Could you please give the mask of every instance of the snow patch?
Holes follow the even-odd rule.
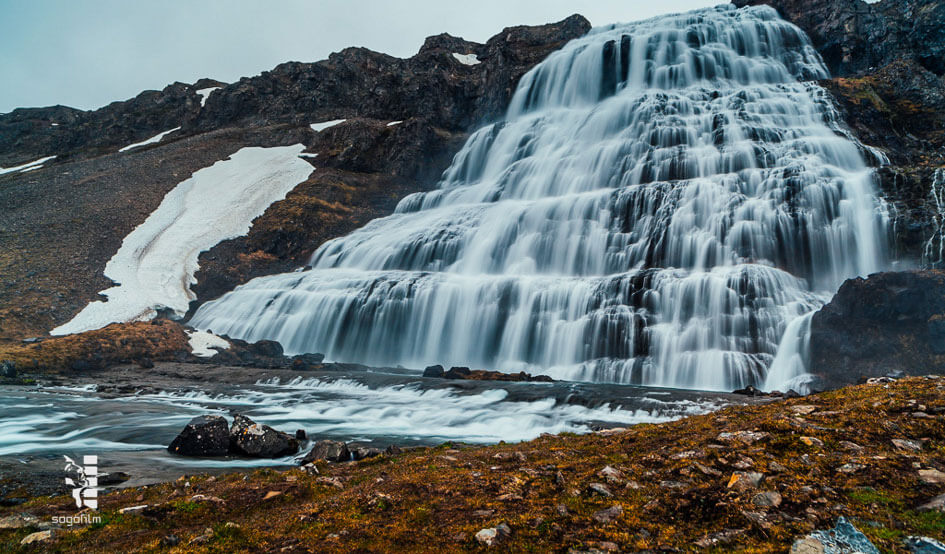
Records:
[[[205,106],[206,102],[208,98],[212,92],[221,88],[222,87],[216,86],[218,87],[210,87],[196,90],[196,94],[198,94],[201,98],[201,107]]]
[[[110,323],[149,319],[155,317],[157,308],[168,308],[183,317],[195,296],[189,286],[195,282],[199,254],[222,241],[244,235],[249,231],[252,221],[266,210],[272,203],[281,199],[312,172],[312,166],[297,156],[306,148],[302,144],[271,148],[244,147],[227,159],[200,170],[168,192],[159,206],[145,221],[126,236],[120,248],[107,264],[103,274],[117,284],[102,292],[109,300],[91,302],[72,320],[52,331],[56,336],[100,328]]]
[[[315,132],[319,132],[330,127],[337,125],[346,121],[346,119],[338,119],[334,120],[316,123],[311,124],[310,126]]]
[[[456,60],[465,65],[473,66],[482,63],[478,59],[476,54],[467,54],[453,53],[452,55]]]
[[[318,153],[308,153],[304,152],[299,154],[300,157],[311,158],[316,158],[318,155]]]
[[[181,129],[180,125],[178,127],[165,131],[146,140],[138,143],[131,144],[120,149],[119,148],[119,152],[124,152],[145,145],[159,142],[167,135]]]
[[[397,120],[399,121],[393,121],[387,124],[387,127],[389,127],[401,124],[403,121],[401,120]]]
[[[189,341],[192,351],[192,355],[200,357],[211,357],[218,352],[212,348],[215,347],[226,350],[230,349],[231,345],[228,341],[209,332],[199,331],[188,331]]]
[[[9,168],[4,168],[0,167],[0,175],[19,171],[23,172],[39,168],[47,161],[54,159],[57,156],[50,156],[32,161],[22,165]]]

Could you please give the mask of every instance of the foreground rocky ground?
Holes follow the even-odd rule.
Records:
[[[447,551],[489,549],[496,551],[786,551],[798,539],[817,529],[831,528],[842,515],[883,551],[906,551],[903,540],[915,534],[945,540],[945,424],[945,378],[918,377],[887,383],[861,385],[808,397],[727,409],[674,422],[585,435],[544,436],[526,443],[473,448],[450,444],[339,464],[321,463],[289,471],[261,470],[251,474],[182,477],[177,482],[111,493],[100,499],[100,523],[53,529],[25,547],[21,542],[57,516],[76,515],[71,497],[41,498],[0,511],[0,550],[90,551],[335,552]]]

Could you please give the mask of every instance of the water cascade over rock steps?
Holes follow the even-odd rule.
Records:
[[[247,340],[274,339],[291,353],[322,351],[332,360],[420,367],[434,363],[528,371],[560,378],[719,390],[755,385],[771,388],[802,385],[810,314],[827,300],[844,279],[881,269],[886,263],[887,219],[859,145],[846,135],[824,90],[806,80],[826,78],[826,69],[801,30],[780,19],[771,7],[721,7],[600,28],[564,46],[523,77],[504,120],[474,132],[434,191],[406,197],[392,215],[323,245],[313,256],[311,270],[256,279],[198,310],[193,325]]]

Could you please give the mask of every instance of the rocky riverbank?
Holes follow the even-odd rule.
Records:
[[[52,549],[62,551],[139,550],[337,552],[444,551],[493,547],[493,551],[657,551],[698,550],[782,552],[814,530],[832,528],[841,516],[883,551],[904,552],[910,535],[945,540],[945,455],[945,379],[919,377],[894,382],[856,386],[808,397],[727,409],[674,422],[580,435],[548,435],[529,442],[481,447],[448,444],[346,463],[318,462],[304,469],[255,471],[252,475],[188,476],[171,483],[123,490],[101,497],[100,523],[57,528],[31,546],[20,546],[26,537],[49,526],[52,517],[76,514],[71,497],[37,498],[14,508],[0,508],[0,547],[5,551]]]

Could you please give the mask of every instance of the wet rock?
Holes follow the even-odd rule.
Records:
[[[761,507],[777,507],[781,505],[782,501],[782,496],[778,493],[774,491],[766,491],[758,494],[753,497],[752,502],[755,505]]]
[[[194,417],[168,447],[168,451],[174,454],[185,456],[212,457],[224,456],[230,451],[230,434],[229,427],[225,418],[215,415]]]
[[[945,484],[945,473],[935,469],[920,469],[918,472],[920,478],[923,482],[931,484]]]
[[[307,439],[307,434],[305,430],[303,429],[297,429],[295,433],[295,439],[298,441],[303,441]]]
[[[623,508],[618,503],[608,508],[598,511],[592,515],[593,519],[599,523],[609,523],[617,519],[623,512]]]
[[[447,379],[465,379],[472,373],[468,367],[451,367],[447,372],[442,376]]]
[[[931,370],[945,372],[945,359],[933,350],[940,342],[930,335],[929,323],[940,320],[945,312],[945,272],[934,270],[919,271],[877,273],[868,277],[846,280],[829,303],[813,315],[811,323],[811,371],[821,379],[828,389],[858,382],[861,377],[874,378],[882,382],[894,382],[887,375],[893,369],[909,375],[923,375]]]
[[[734,394],[750,396],[768,396],[768,393],[759,390],[752,385],[748,385],[748,386],[742,389],[738,389],[731,392]]]
[[[915,554],[945,554],[945,544],[938,540],[928,537],[909,536],[904,542],[904,544],[909,551]]]
[[[276,430],[266,425],[259,424],[245,416],[236,413],[230,431],[230,446],[233,453],[245,456],[261,458],[276,458],[297,453],[299,448],[299,443],[293,436]]]
[[[344,462],[349,461],[351,457],[347,446],[344,442],[329,440],[322,440],[315,443],[309,453],[305,455],[301,461],[302,465],[318,460],[323,460],[331,462]]]
[[[27,545],[48,542],[55,536],[55,530],[45,530],[33,533],[26,536],[20,541],[20,545]]]
[[[499,544],[511,535],[511,530],[508,525],[504,523],[501,523],[494,528],[489,528],[483,529],[476,533],[475,538],[481,544],[491,547]]]
[[[442,365],[433,365],[425,368],[423,372],[423,377],[434,378],[440,378],[444,377],[444,369]]]
[[[812,554],[816,553],[833,554],[841,554],[858,552],[864,554],[879,554],[879,550],[870,542],[868,538],[859,531],[842,516],[840,516],[833,530],[820,530],[796,541],[792,546],[791,554]]]
[[[319,369],[324,359],[324,355],[319,353],[307,353],[292,357],[291,368],[298,371],[309,371]]]
[[[945,494],[942,494],[921,505],[917,509],[917,511],[936,511],[945,512]]]

